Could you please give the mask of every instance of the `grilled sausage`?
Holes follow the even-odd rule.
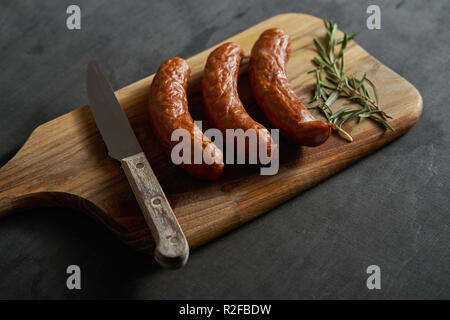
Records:
[[[320,121],[315,119],[290,87],[286,73],[286,66],[290,53],[290,40],[287,34],[281,29],[273,28],[263,32],[252,48],[249,67],[249,73],[251,85],[256,101],[266,116],[273,125],[280,129],[281,134],[290,140],[298,144],[313,147],[322,144],[327,140],[331,133],[331,128],[335,125]]]
[[[211,52],[207,60],[202,79],[202,93],[204,106],[209,122],[226,136],[226,129],[241,129],[245,131],[252,129],[256,135],[259,147],[264,148],[268,158],[272,158],[272,152],[275,156],[276,145],[273,141],[269,132],[264,126],[252,119],[245,109],[238,95],[237,83],[240,63],[243,56],[243,51],[241,47],[235,43],[229,42],[220,46]],[[246,159],[250,158],[249,152],[250,150],[249,143],[245,144],[245,155]],[[236,147],[236,139],[232,144]],[[253,148],[254,152],[257,152],[257,148]]]
[[[186,90],[190,73],[190,68],[187,62],[180,58],[176,57],[168,60],[163,63],[154,77],[151,86],[149,98],[149,112],[152,129],[159,142],[170,157],[173,147],[179,142],[171,140],[172,133],[177,129],[185,129],[190,134],[191,144],[191,159],[190,163],[182,163],[181,165],[189,174],[200,179],[212,180],[220,177],[224,168],[223,159],[223,155],[220,149],[209,139],[202,132],[194,123],[192,118],[188,110],[188,106]],[[201,164],[194,164],[194,152],[200,152],[204,158]]]

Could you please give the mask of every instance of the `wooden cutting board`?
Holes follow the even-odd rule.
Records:
[[[364,120],[350,131],[355,141],[351,144],[334,135],[322,146],[314,148],[298,147],[285,141],[280,141],[280,168],[278,174],[273,176],[260,176],[258,167],[229,165],[220,179],[214,182],[199,181],[187,175],[182,169],[171,164],[152,134],[146,110],[149,87],[153,76],[148,77],[117,91],[117,95],[185,233],[192,249],[248,221],[307,189],[407,132],[418,120],[422,111],[422,100],[418,91],[407,81],[383,65],[355,43],[351,41],[346,53],[347,73],[355,73],[359,77],[366,71],[379,90],[381,108],[394,118],[389,123],[395,128],[395,132],[386,131],[371,121]],[[36,128],[20,151],[0,170],[0,217],[27,208],[46,206],[66,206],[90,213],[127,244],[138,250],[153,253],[153,240],[119,163],[107,156],[107,151],[88,106],[84,106]],[[304,14],[283,14],[271,18],[227,40],[240,44],[248,55],[254,42],[265,29],[273,27],[283,28],[290,36],[292,41],[292,56],[288,64],[288,76],[295,91],[303,101],[308,102],[312,97],[315,76],[306,72],[313,68],[311,60],[316,54],[313,44],[313,37],[324,39],[326,32],[320,19]],[[206,121],[203,115],[199,86],[203,68],[211,48],[188,59],[192,72],[189,87],[189,106],[194,119]],[[256,119],[267,125],[252,96],[246,71],[247,65],[243,63],[239,80],[239,93],[249,113]]]

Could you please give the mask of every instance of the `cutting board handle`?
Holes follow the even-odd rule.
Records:
[[[116,205],[124,201],[128,203],[129,197],[125,195],[121,198],[117,196],[106,202],[102,194],[107,193],[121,185],[122,171],[113,158],[108,161],[101,161],[101,166],[94,169],[82,166],[89,160],[102,160],[104,150],[97,146],[102,141],[91,118],[91,113],[88,108],[84,107],[59,118],[70,117],[75,114],[71,120],[77,123],[81,121],[88,123],[86,128],[80,130],[75,134],[71,132],[67,133],[67,125],[54,127],[52,121],[36,128],[19,151],[0,169],[0,218],[19,212],[37,208],[50,207],[63,207],[90,214],[113,232],[125,243],[134,243],[134,238],[130,237],[130,233],[137,234],[145,245],[137,249],[152,254],[155,247],[154,240],[146,226],[140,230],[129,226],[124,227],[112,218],[117,212]],[[129,201],[130,205],[126,209],[132,218],[138,209],[134,201]],[[64,142],[73,139],[79,142],[69,149],[64,148]],[[79,164],[73,164],[70,160],[80,156],[85,158]],[[96,182],[93,185],[79,177],[80,173]],[[107,175],[115,170],[118,174],[116,180]],[[135,215],[139,218],[132,220],[137,224],[141,223],[142,216]],[[92,146],[78,146],[87,141],[92,142]],[[103,184],[98,181],[99,175],[106,178]],[[92,156],[99,149],[102,156]],[[54,142],[51,137],[57,137]]]
[[[3,197],[1,193],[0,196],[0,217],[6,216],[12,213],[17,210],[17,206],[14,202],[14,200],[8,197]]]
[[[63,192],[48,192],[48,186],[52,183],[51,179],[42,179],[53,171],[48,168],[41,170],[36,170],[35,166],[31,166],[29,160],[33,155],[29,148],[29,142],[33,135],[38,130],[36,129],[24,145],[9,162],[0,168],[0,218],[11,214],[17,212],[29,209],[43,207],[64,206],[72,202],[75,198],[74,196]]]
[[[35,208],[48,207],[68,207],[76,209],[84,204],[83,199],[76,195],[69,193],[64,189],[60,190],[55,186],[55,181],[52,176],[57,179],[60,174],[54,169],[59,167],[42,165],[46,161],[38,160],[42,152],[42,147],[35,141],[40,140],[39,136],[46,130],[46,125],[41,125],[34,130],[22,147],[3,167],[0,167],[0,218],[11,214],[17,212]],[[58,158],[54,154],[53,159]],[[62,160],[56,160],[63,164]]]
[[[7,216],[11,214],[29,209],[44,207],[57,207],[63,206],[66,204],[65,200],[66,196],[57,196],[55,193],[41,192],[32,193],[24,195],[14,195],[11,191],[13,190],[8,190],[0,193],[0,218]],[[0,184],[0,188],[2,187]]]
[[[24,210],[32,206],[39,206],[39,200],[38,200],[40,191],[37,187],[37,184],[33,184],[31,177],[34,175],[30,174],[34,169],[29,160],[33,153],[30,151],[32,143],[30,143],[34,134],[38,131],[39,126],[31,134],[23,146],[19,150],[4,166],[0,167],[0,218],[16,212]]]
[[[0,192],[0,218],[7,216],[11,214],[29,209],[41,207],[58,206],[54,202],[54,197],[50,194],[38,192],[25,195],[14,195],[10,189],[4,192]],[[0,188],[2,187],[0,184]]]
[[[0,217],[3,217],[9,215],[26,207],[26,197],[24,197],[16,190],[14,190],[16,185],[13,180],[9,178],[10,174],[6,170],[10,165],[12,161],[9,162],[9,163],[0,169]]]

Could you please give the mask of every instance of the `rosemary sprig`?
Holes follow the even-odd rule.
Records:
[[[364,118],[372,119],[391,131],[395,130],[386,122],[389,117],[384,111],[380,110],[378,93],[375,86],[372,81],[368,79],[365,73],[361,79],[357,79],[354,75],[347,75],[344,70],[344,52],[347,46],[348,42],[356,37],[358,33],[350,34],[344,33],[344,37],[336,40],[337,24],[329,20],[324,20],[324,24],[327,32],[326,44],[326,48],[316,39],[314,39],[314,44],[319,55],[313,59],[313,63],[318,67],[308,73],[316,73],[316,86],[314,96],[311,102],[319,101],[319,104],[307,106],[310,109],[316,109],[320,110],[328,122],[337,125],[333,128],[340,133],[349,141],[353,141],[352,136],[348,132],[343,129],[343,125],[350,120],[355,119],[360,120]],[[346,106],[334,112],[331,107],[339,97],[346,98],[352,102],[358,104],[358,108],[354,108]]]

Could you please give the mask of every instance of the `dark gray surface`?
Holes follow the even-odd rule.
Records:
[[[363,30],[357,42],[382,62],[406,78],[418,88],[424,98],[424,112],[420,121],[408,134],[346,170],[256,220],[193,252],[186,268],[176,271],[163,271],[148,257],[132,251],[88,216],[62,209],[34,210],[0,220],[0,298],[178,298],[245,298],[286,299],[309,298],[367,299],[386,298],[450,298],[450,200],[450,109],[448,98],[450,78],[449,1],[211,1],[76,1],[82,8],[82,31],[70,31],[65,28],[66,7],[74,1],[4,1],[0,3],[0,157],[2,165],[18,150],[34,127],[87,103],[84,79],[85,66],[90,58],[98,59],[115,89],[153,73],[164,59],[176,55],[187,58],[273,15],[286,12],[303,12],[337,21],[341,29],[351,32]],[[82,291],[67,291],[65,268],[71,264],[79,264],[82,270]],[[368,31],[365,26],[367,4],[380,4],[382,17],[382,30]],[[380,265],[382,273],[382,290],[370,292],[366,287],[366,267],[372,264]]]

